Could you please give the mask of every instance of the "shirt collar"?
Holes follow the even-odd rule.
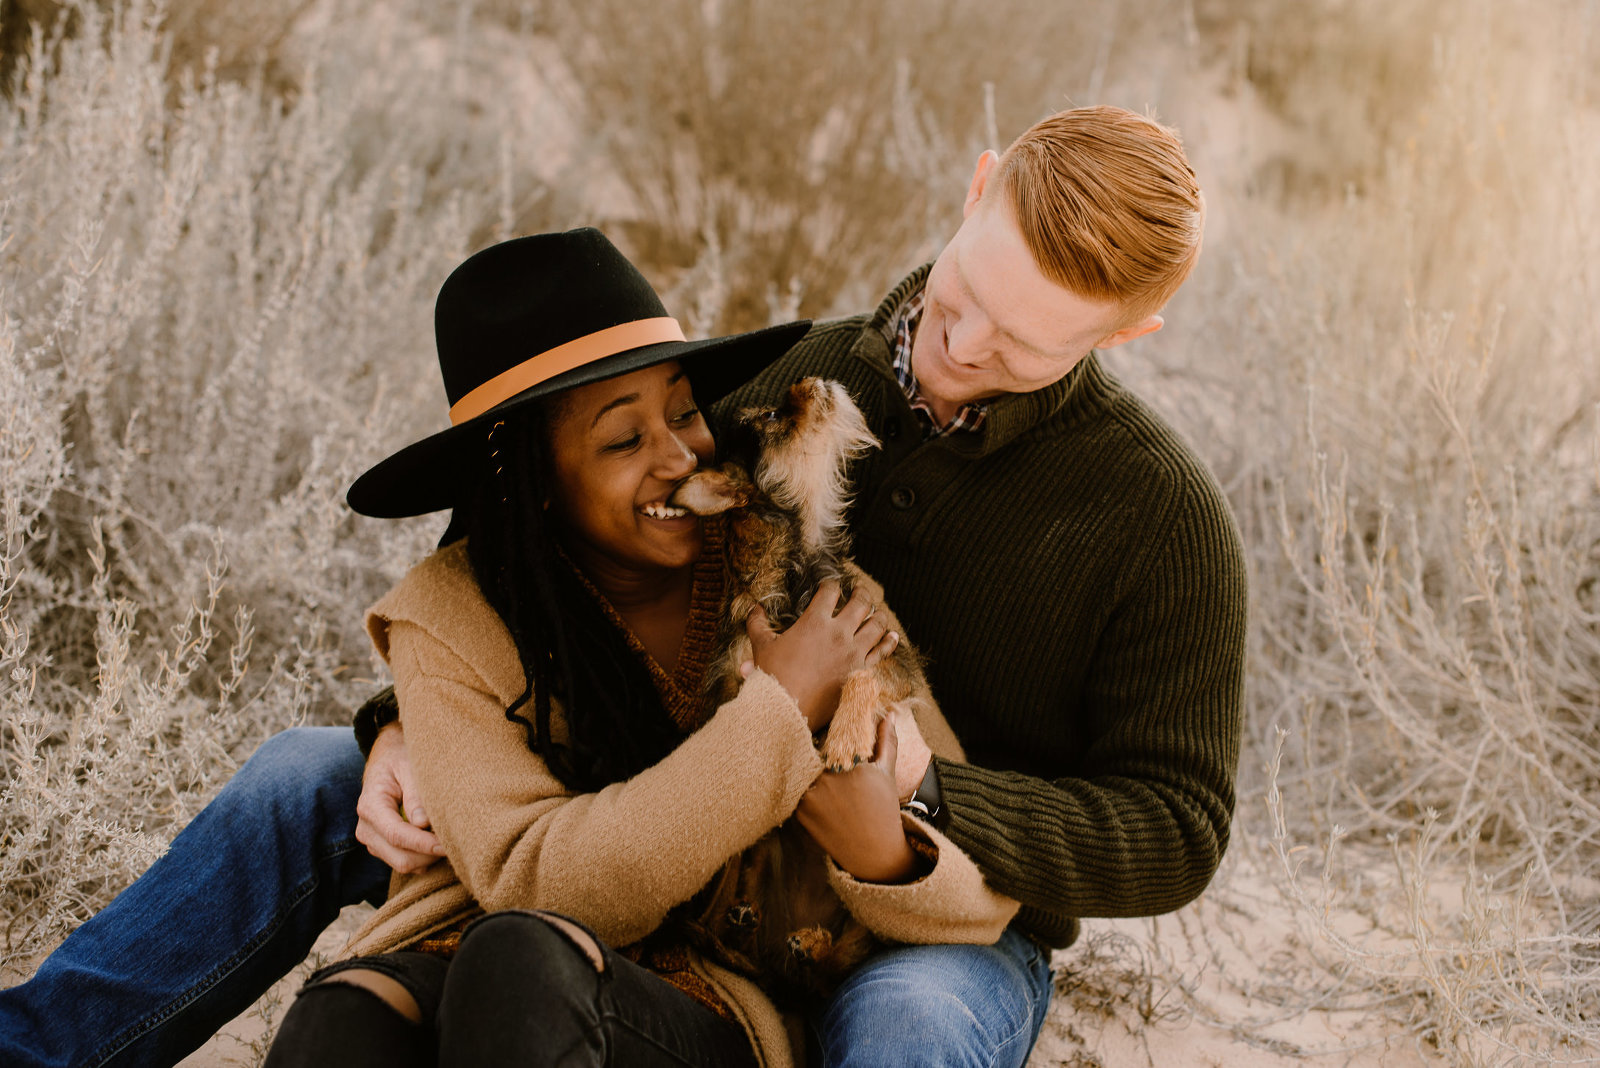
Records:
[[[912,367],[913,338],[924,307],[924,288],[920,287],[907,296],[896,313],[891,354],[894,374],[912,409],[918,413],[923,426],[924,438],[935,438],[954,433],[969,433],[981,430],[987,410],[987,405],[974,403],[963,405],[949,422],[941,425],[928,402],[923,398]]]

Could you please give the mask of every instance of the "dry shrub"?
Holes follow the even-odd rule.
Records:
[[[1115,4],[1084,7],[1019,0],[906,0],[868,5],[842,0],[800,3],[663,0],[644,8],[621,0],[554,6],[549,30],[562,44],[574,111],[595,134],[591,147],[616,185],[600,206],[640,260],[679,276],[671,306],[692,306],[698,332],[748,329],[796,312],[810,316],[856,312],[877,303],[888,280],[933,256],[948,236],[978,153],[1008,140],[1074,95],[1102,91],[1108,49],[1130,14]]]
[[[1243,523],[1252,562],[1251,729],[1240,831],[1266,835],[1281,861],[1277,884],[1302,924],[1313,966],[1282,1006],[1372,1005],[1421,1048],[1457,1064],[1582,1063],[1600,1056],[1600,385],[1593,264],[1600,248],[1598,117],[1586,81],[1597,56],[1590,4],[1407,6],[1404,22],[1378,4],[1346,3],[1271,10],[1250,50],[1280,57],[1256,102],[1273,115],[1357,113],[1370,152],[1321,126],[1343,164],[1300,155],[1341,180],[1329,196],[1271,163],[1212,189],[1223,215],[1252,224],[1210,251],[1194,287],[1174,302],[1173,319],[1201,329],[1156,341],[1151,368],[1129,357],[1129,374],[1179,412],[1218,464]],[[1272,37],[1300,15],[1317,34],[1302,51]],[[1354,69],[1374,74],[1365,91],[1349,71],[1369,24],[1380,42]],[[1242,58],[1235,85],[1255,86],[1261,61]]]
[[[432,297],[442,277],[514,202],[499,180],[506,115],[465,106],[481,87],[424,76],[458,58],[449,43],[412,37],[403,18],[344,25],[318,42],[338,64],[309,53],[289,107],[254,83],[185,74],[170,80],[158,9],[130,2],[108,24],[95,6],[79,7],[80,30],[55,46],[42,38],[0,117],[0,366],[5,418],[0,444],[4,529],[0,569],[0,908],[7,933],[3,962],[25,963],[137,874],[261,738],[296,721],[341,722],[372,685],[373,665],[359,613],[428,546],[431,524],[372,523],[343,507],[342,490],[363,466],[441,414],[429,323]],[[375,55],[406,67],[412,79],[372,78]]]
[[[1159,336],[1112,354],[1116,369],[1178,420],[1217,469],[1239,514],[1253,568],[1249,742],[1235,838],[1247,856],[1280,856],[1275,882],[1308,950],[1264,962],[1273,1018],[1354,1006],[1456,1064],[1577,1061],[1595,1053],[1600,923],[1595,722],[1600,715],[1600,303],[1593,5],[1170,0],[1093,4],[703,2],[438,5],[331,0],[310,6],[184,7],[174,67],[151,6],[74,6],[89,28],[25,62],[0,114],[0,658],[0,902],[12,975],[136,873],[262,736],[300,718],[336,723],[371,684],[358,610],[425,549],[437,524],[368,524],[342,511],[341,489],[365,464],[439,420],[426,317],[436,285],[464,252],[502,234],[595,220],[620,235],[696,333],[755,325],[779,316],[862,310],[952,230],[973,157],[1063,102],[1150,105],[1183,129],[1213,205],[1206,255]],[[1068,999],[1157,1026],[1197,996],[1161,956],[1090,928]],[[263,11],[283,11],[288,32],[229,29]],[[1222,1023],[1269,1048],[1264,1022],[1237,1017]]]

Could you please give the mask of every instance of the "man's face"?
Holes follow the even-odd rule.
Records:
[[[963,404],[1039,389],[1060,380],[1093,348],[1108,348],[1159,328],[1163,320],[1154,315],[1132,326],[1122,326],[1123,309],[1114,302],[1091,300],[1053,282],[1041,272],[1026,245],[1007,198],[999,188],[986,198],[982,194],[997,157],[987,152],[980,159],[966,202],[964,223],[933,265],[925,290],[923,312],[913,341],[912,364],[922,394],[942,422],[950,420]]]

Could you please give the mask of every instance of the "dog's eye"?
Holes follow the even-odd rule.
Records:
[[[774,422],[778,420],[779,414],[776,409],[768,409],[763,414],[764,419],[768,422]]]

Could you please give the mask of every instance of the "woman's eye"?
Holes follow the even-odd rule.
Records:
[[[633,433],[624,438],[608,443],[603,447],[603,451],[614,452],[626,451],[638,445],[641,439],[639,434]]]
[[[676,424],[685,425],[692,421],[701,411],[697,408],[691,407],[673,417],[672,421]]]

